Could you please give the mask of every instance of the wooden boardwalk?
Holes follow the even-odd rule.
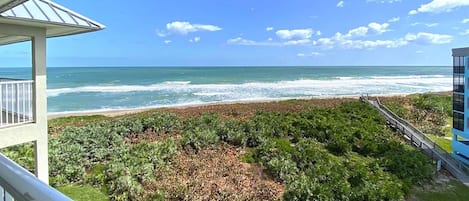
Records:
[[[364,97],[360,97],[360,100],[373,106],[379,110],[381,114],[385,117],[390,126],[394,128],[402,134],[412,145],[417,147],[423,152],[436,161],[440,161],[443,168],[444,168],[456,178],[463,182],[467,186],[469,186],[469,166],[456,159],[452,157],[451,153],[449,153],[434,142],[430,139],[422,132],[406,121],[395,114],[383,105],[380,103],[379,99],[373,100]]]

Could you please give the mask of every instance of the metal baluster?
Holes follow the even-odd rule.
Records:
[[[3,124],[3,84],[0,83],[0,128]]]
[[[16,83],[16,112],[15,110],[17,117],[17,123],[20,123],[20,106],[19,91],[19,83]]]
[[[5,84],[6,89],[5,90],[5,101],[6,107],[5,111],[6,115],[6,125],[10,124],[9,123],[9,116],[8,112],[9,112],[8,95],[9,97],[8,88],[8,84],[9,83]]]
[[[31,101],[32,96],[32,92],[31,90],[33,82],[29,82],[28,85],[28,93],[27,91],[28,99],[28,118],[29,122],[32,122],[33,121],[32,112],[32,99]]]
[[[26,115],[25,109],[26,111],[25,102],[25,84],[27,83],[23,83],[22,86],[22,110],[23,108],[22,113],[22,122],[25,122],[25,113]]]

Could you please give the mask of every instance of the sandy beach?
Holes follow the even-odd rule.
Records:
[[[283,103],[291,101],[296,101],[321,106],[334,105],[354,99],[357,99],[361,96],[348,96],[344,97],[317,97],[313,98],[309,97],[305,98],[287,99],[266,100],[258,101],[246,101],[224,102],[211,103],[188,105],[184,106],[162,107],[139,108],[133,109],[118,109],[114,110],[82,112],[62,113],[48,114],[48,120],[63,117],[80,116],[103,115],[109,117],[115,117],[128,115],[151,111],[169,111],[179,113],[183,111],[200,112],[208,111],[231,110],[242,107],[246,109],[254,111],[257,110],[266,110],[272,111],[280,109],[279,107]],[[393,94],[387,96],[406,96],[404,95],[399,95]]]
[[[348,101],[352,99],[357,99],[361,96],[355,95],[357,96],[347,96],[325,97],[309,97],[290,99],[274,99],[270,100],[248,101],[242,101],[222,102],[198,104],[186,105],[182,106],[162,107],[137,108],[133,109],[121,109],[101,111],[86,111],[82,112],[60,113],[49,114],[48,119],[60,118],[61,117],[79,116],[102,115],[109,117],[115,117],[157,110],[177,112],[186,111],[196,111],[200,112],[214,110],[232,110],[236,107],[245,107],[245,109],[256,110],[270,108],[269,111],[277,110],[281,102],[297,101],[314,104],[320,106],[335,105],[344,101]],[[402,97],[410,94],[387,94],[376,96],[379,97]],[[451,92],[431,92],[438,94],[447,94]]]
[[[292,110],[292,107],[286,107],[284,103],[296,101],[295,105],[299,103],[304,106],[297,109],[305,109],[305,107],[322,106],[334,106],[345,101],[349,101],[353,99],[357,100],[361,96],[340,96],[336,97],[310,97],[291,99],[281,99],[257,101],[247,101],[225,102],[210,103],[189,105],[184,106],[162,107],[139,108],[133,109],[122,109],[101,111],[81,112],[66,113],[48,114],[48,120],[63,117],[80,116],[103,115],[109,117],[117,117],[151,111],[168,111],[180,114],[186,116],[191,115],[195,115],[200,113],[212,111],[224,113],[228,113],[231,111],[242,111],[248,113],[260,110],[267,111],[281,111]],[[380,98],[404,97],[411,94],[385,94],[387,95],[372,96]],[[450,95],[452,91],[443,91],[439,92],[430,92],[430,94],[435,94]]]

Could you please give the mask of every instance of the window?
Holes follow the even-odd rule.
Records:
[[[453,94],[453,110],[458,111],[464,113],[464,95],[460,94]]]
[[[464,114],[456,112],[453,112],[453,128],[461,131],[464,131]]]
[[[464,67],[464,57],[453,57],[453,91],[456,92],[464,93],[464,86],[465,82],[464,77],[465,70]]]
[[[455,92],[464,93],[464,74],[453,74],[453,91]]]

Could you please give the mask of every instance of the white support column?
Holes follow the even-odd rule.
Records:
[[[35,33],[32,37],[32,76],[34,81],[33,88],[33,117],[38,127],[38,137],[34,144],[35,150],[35,174],[39,179],[48,184],[49,175],[48,168],[48,148],[47,113],[47,104],[46,81],[46,29]]]

